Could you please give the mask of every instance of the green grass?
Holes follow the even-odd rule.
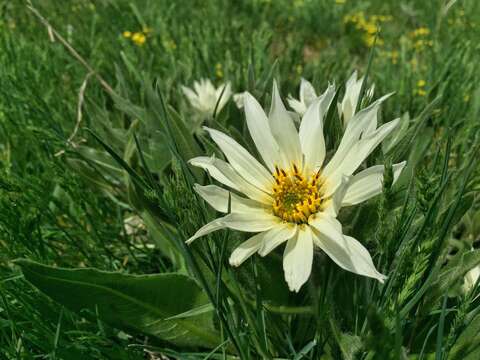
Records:
[[[479,246],[480,126],[480,77],[479,73],[480,3],[474,0],[456,1],[307,1],[227,0],[196,1],[137,0],[105,1],[31,1],[36,8],[104,81],[100,82],[39,20],[23,1],[0,0],[0,359],[154,359],[164,357],[179,359],[229,358],[233,353],[247,359],[477,359],[480,353],[479,285],[467,295],[460,292],[464,274],[480,261],[468,251]],[[195,114],[179,88],[205,76],[218,84],[230,80],[235,92],[249,90],[264,104],[269,103],[272,80],[277,78],[283,95],[297,95],[301,76],[312,81],[317,89],[324,89],[330,80],[342,85],[354,69],[365,75],[372,54],[367,80],[376,85],[375,94],[396,93],[382,108],[381,122],[398,117],[410,120],[407,136],[391,151],[375,151],[368,164],[409,161],[400,182],[377,197],[340,215],[346,232],[358,238],[369,249],[378,268],[390,277],[384,286],[344,271],[323,255],[317,255],[312,278],[299,295],[284,292],[280,252],[264,259],[257,256],[238,269],[227,265],[230,252],[243,237],[235,232],[219,232],[186,248],[182,242],[215,215],[192,192],[192,182],[207,182],[185,162],[192,157],[217,151],[205,134],[192,135],[188,123]],[[181,346],[129,329],[111,326],[97,312],[73,312],[32,287],[13,260],[24,257],[47,265],[69,268],[90,267],[127,274],[152,274],[176,272],[192,275],[214,300],[214,323],[224,342],[218,349]],[[226,130],[241,143],[251,147],[242,113],[231,100],[214,121],[215,127]],[[123,219],[136,214],[143,217],[147,229],[126,233]],[[122,35],[124,31],[135,32],[150,28],[142,47]],[[85,85],[80,129],[75,133],[81,84]],[[374,51],[368,45],[375,19],[381,28]],[[131,177],[97,139],[92,132],[135,173]],[[327,126],[330,147],[335,147],[335,113]],[[424,27],[429,33],[413,32]]]

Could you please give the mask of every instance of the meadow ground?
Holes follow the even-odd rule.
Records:
[[[380,0],[241,0],[163,0],[0,0],[0,359],[8,359],[390,359],[480,359],[480,287],[473,271],[480,265],[480,168],[480,2],[474,0],[390,1]],[[215,181],[186,162],[197,155],[222,155],[199,124],[203,123],[227,133],[256,154],[242,112],[231,99],[206,115],[193,107],[181,88],[205,77],[218,86],[229,81],[234,94],[248,90],[268,110],[274,78],[283,97],[298,97],[301,78],[309,80],[320,95],[331,81],[338,89],[325,117],[324,129],[328,159],[339,145],[345,119],[336,109],[345,91],[345,83],[354,70],[366,77],[357,111],[385,93],[395,93],[382,104],[378,124],[401,118],[397,128],[362,165],[386,164],[381,194],[357,206],[343,209],[339,216],[345,234],[356,237],[369,251],[378,270],[389,277],[384,283],[343,270],[321,251],[315,250],[312,274],[299,293],[288,291],[282,268],[283,245],[264,258],[256,254],[239,267],[229,266],[229,255],[247,236],[234,230],[216,232],[187,246],[184,242],[216,214],[192,190],[194,181],[205,185]],[[391,164],[408,161],[395,185]],[[373,98],[366,90],[375,83]],[[109,272],[69,269],[93,268]]]

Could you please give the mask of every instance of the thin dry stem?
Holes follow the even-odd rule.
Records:
[[[57,32],[53,26],[48,22],[30,2],[27,7],[41,22],[47,29],[49,36],[53,35],[67,49],[75,59],[77,59],[90,73],[94,74],[97,79],[105,90],[111,95],[115,95],[115,93],[111,86],[99,75],[77,51]]]

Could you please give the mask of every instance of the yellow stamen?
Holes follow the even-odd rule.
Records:
[[[273,206],[273,211],[275,215],[288,222],[300,223],[307,223],[310,216],[322,210],[322,205],[324,201],[322,186],[322,182],[319,171],[308,177],[300,173],[299,169],[294,163],[291,169],[286,170],[275,167],[274,177],[273,192],[274,201]]]

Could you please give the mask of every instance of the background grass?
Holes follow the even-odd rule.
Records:
[[[283,95],[297,94],[300,76],[312,80],[317,89],[325,88],[329,80],[341,85],[354,68],[365,74],[374,34],[380,31],[368,79],[376,84],[376,95],[396,91],[383,108],[383,117],[413,119],[416,141],[395,152],[389,160],[409,159],[408,176],[403,182],[401,195],[393,191],[347,215],[350,233],[361,234],[368,247],[378,249],[375,260],[392,278],[384,289],[362,285],[351,275],[314,274],[314,282],[336,284],[335,292],[323,288],[317,301],[323,315],[311,320],[330,325],[324,332],[310,324],[299,326],[293,316],[288,323],[272,316],[269,344],[283,358],[349,358],[358,344],[356,336],[361,333],[365,351],[355,356],[383,359],[407,357],[411,353],[462,359],[454,344],[479,306],[475,295],[451,297],[442,304],[446,289],[422,288],[433,267],[476,245],[480,234],[478,145],[480,101],[479,75],[480,3],[474,0],[456,1],[277,1],[259,0],[237,1],[144,1],[44,0],[31,3],[113,89],[115,97],[62,45],[21,1],[0,1],[0,348],[1,358],[104,359],[136,359],[161,357],[161,353],[176,358],[202,358],[207,355],[152,343],[148,338],[133,336],[74,314],[48,299],[28,284],[11,260],[22,257],[53,265],[68,267],[93,267],[139,274],[178,271],[183,265],[171,259],[158,235],[143,230],[126,233],[123,220],[138,212],[132,190],[118,166],[83,128],[92,128],[132,164],[139,164],[131,141],[127,141],[128,128],[136,130],[150,166],[159,171],[166,168],[165,142],[149,135],[156,124],[134,121],[145,110],[154,117],[156,106],[147,89],[155,82],[169,104],[186,120],[194,116],[179,87],[206,76],[218,84],[230,80],[236,93],[248,89],[266,100],[271,87],[270,72],[280,81]],[[177,195],[185,191],[173,168],[163,188],[171,209],[183,209],[191,200]],[[218,123],[241,137],[243,116],[231,101],[218,117]],[[199,223],[188,211],[175,220],[191,233]],[[78,117],[79,91],[85,83],[81,130],[71,139]],[[126,31],[144,33],[147,41],[140,46],[122,34]],[[312,332],[323,348],[308,348]],[[377,304],[374,309],[361,308],[368,301]],[[237,327],[238,334],[250,332],[246,326]],[[423,299],[424,291],[439,296]],[[449,290],[461,286],[457,277]],[[446,318],[440,332],[439,317]],[[251,358],[261,357],[252,349]],[[332,338],[344,337],[335,345]]]

